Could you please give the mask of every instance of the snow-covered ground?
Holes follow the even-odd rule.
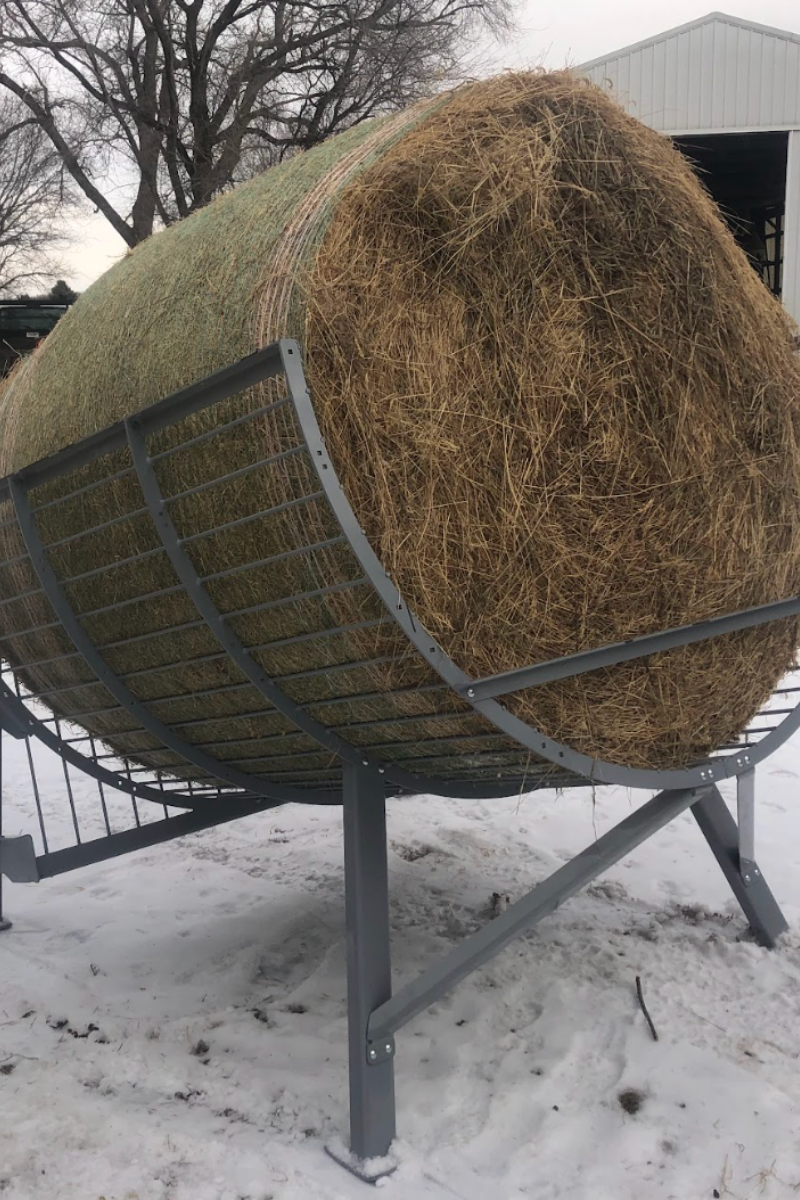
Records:
[[[286,808],[33,886],[6,886],[6,907],[15,927],[0,937],[0,1195],[8,1200],[353,1200],[370,1192],[324,1155],[325,1142],[345,1135],[347,1103],[342,854],[339,811]],[[621,1200],[790,1197],[800,1189],[800,737],[758,773],[758,859],[792,927],[778,951],[756,946],[691,816],[685,815],[406,1028],[397,1038],[398,1172],[382,1184],[387,1200],[550,1200]],[[516,898],[645,799],[618,789],[535,794],[483,804],[420,797],[391,803],[389,811],[394,973],[401,984],[484,920],[493,891]],[[31,807],[21,746],[4,740],[5,833],[30,829]],[[638,973],[660,1037],[654,1043],[635,998]],[[42,790],[59,803],[64,780],[53,767]],[[638,1112],[626,1112],[619,1097],[628,1090],[639,1100]]]

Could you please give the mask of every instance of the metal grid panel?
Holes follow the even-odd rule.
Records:
[[[4,787],[19,786],[20,776],[24,782],[16,797],[14,827],[6,820],[4,845],[15,848],[30,837],[36,860],[36,876],[40,878],[131,850],[168,840],[182,833],[273,807],[257,796],[222,788],[217,780],[134,770],[125,760],[103,754],[93,736],[64,722],[26,697],[17,677],[6,667],[2,672],[2,721],[10,730],[0,729],[0,766]],[[8,718],[9,705],[16,703],[32,723],[23,734]]]
[[[316,782],[323,797],[340,786],[342,760],[361,766],[367,759],[404,790],[471,791],[478,796],[567,779],[565,770],[531,760],[531,754],[475,716],[476,737],[465,741],[452,731],[454,714],[469,712],[423,660],[408,660],[406,686],[375,691],[374,669],[395,661],[405,646],[403,631],[387,615],[384,604],[353,553],[318,478],[318,466],[296,412],[296,396],[271,394],[267,401],[232,415],[223,410],[228,396],[241,393],[241,383],[272,380],[284,370],[284,348],[274,347],[0,484],[4,524],[20,532],[0,566],[6,594],[0,607],[0,649],[18,668],[29,697],[61,713],[66,713],[112,749],[100,747],[98,757],[130,756],[149,768],[216,777],[238,792],[253,791],[287,800]],[[208,546],[244,525],[284,520],[293,540],[283,550],[214,570],[197,563],[209,560]],[[249,454],[221,474],[163,492],[158,468],[191,454],[210,440],[243,436]],[[264,492],[264,474],[289,467],[296,474],[296,493],[279,503],[240,502]],[[219,513],[205,528],[192,527],[186,500],[220,489]],[[374,631],[383,652],[354,658],[348,635]],[[231,606],[229,584],[253,577],[254,603]],[[337,621],[330,605],[345,596],[363,613],[361,620]],[[183,419],[215,403],[207,428],[187,434]],[[124,530],[131,553],[109,557],[107,532]],[[254,642],[248,635],[251,617],[273,624],[276,635]],[[115,599],[99,605],[94,592],[99,575],[115,581]],[[290,583],[275,588],[269,573],[290,566]],[[32,639],[52,638],[53,652],[44,658]],[[231,505],[231,485],[263,483],[239,493]],[[53,682],[51,674],[69,668],[65,682]],[[374,737],[358,726],[381,723]],[[379,761],[372,750],[373,742],[385,747]],[[276,670],[279,659],[297,669]],[[87,479],[88,466],[102,477]]]

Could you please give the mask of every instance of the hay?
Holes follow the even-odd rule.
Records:
[[[560,73],[510,75],[465,87],[396,117],[361,126],[259,178],[137,249],[89,290],[6,388],[0,408],[1,472],[15,470],[284,333],[303,341],[314,402],[336,469],[373,545],[413,609],[462,669],[480,676],[800,592],[800,465],[797,398],[800,376],[787,317],[759,282],[685,162],[666,140],[631,119],[598,89]],[[632,765],[673,766],[702,756],[741,730],[793,659],[798,624],[791,620],[509,697],[511,710],[582,751]],[[257,653],[260,662],[281,676],[380,656],[382,665],[287,681],[284,689],[360,744],[397,744],[383,753],[444,774],[466,776],[479,764],[519,773],[527,758],[441,690],[389,622],[364,630]],[[227,758],[260,753],[244,767],[275,778],[325,778],[331,761],[247,688],[203,629],[191,629],[106,652],[117,671],[138,671],[129,686],[186,736]],[[170,566],[156,553],[133,565],[112,565],[158,546],[147,519],[133,519],[52,552],[61,577],[107,564],[108,570],[68,589],[78,611],[175,584]],[[192,558],[203,575],[257,560],[332,531],[323,506],[314,505],[191,544]],[[303,493],[312,483],[301,463],[292,462],[179,503],[175,516],[183,537]],[[209,585],[222,612],[360,574],[349,553],[337,548]],[[158,476],[167,496],[292,442],[286,414],[258,421],[259,438],[229,436],[164,460]],[[368,589],[356,589],[232,622],[247,645],[382,616]],[[141,507],[128,477],[39,515],[44,540],[58,541],[95,520]],[[190,622],[196,615],[187,599],[176,593],[85,620],[98,643]],[[131,757],[167,768],[175,761],[125,715],[114,711],[79,719]],[[57,630],[9,642],[10,660],[22,665],[72,648]],[[38,690],[92,679],[74,658],[25,672]],[[93,684],[49,699],[64,716],[113,705],[103,687]],[[3,633],[53,618],[45,602],[31,597],[0,609]],[[25,564],[0,572],[0,595],[7,598],[33,586]],[[224,406],[227,415],[264,402],[262,390]],[[84,471],[87,480],[126,463],[122,458]],[[460,740],[442,748],[427,743],[444,731]],[[5,552],[20,553],[16,538],[4,530]],[[400,689],[401,696],[347,700]],[[399,714],[419,721],[376,725]]]

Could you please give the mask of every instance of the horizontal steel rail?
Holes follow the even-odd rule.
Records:
[[[296,445],[268,458],[247,465],[234,471],[206,480],[199,484],[168,496],[164,497],[164,503],[171,504],[202,493],[222,484],[241,479],[247,475],[268,466],[283,462],[288,459],[304,454],[306,448],[302,445]]]
[[[73,584],[99,576],[104,576],[113,570],[144,561],[164,553],[162,545],[123,559],[101,565],[75,575],[68,575],[61,578],[63,584]]]
[[[127,476],[133,475],[133,466],[126,467],[87,484],[71,490],[64,494],[32,506],[32,512],[35,514],[60,505],[74,499],[78,498]]]
[[[320,598],[327,595],[354,589],[369,583],[363,576],[355,579],[314,589],[239,609],[226,612],[226,618],[230,620],[257,612],[272,610],[310,599]],[[99,652],[126,647],[145,641],[201,628],[204,623],[200,618],[179,625],[152,630],[137,635],[97,644]],[[42,659],[35,659],[25,664],[27,670],[81,657],[80,651],[74,650]],[[13,639],[60,626],[60,621],[53,622],[0,636],[0,641]],[[343,631],[343,627],[338,627],[330,633]],[[165,669],[174,664],[165,664]],[[159,552],[164,552],[161,546]]]
[[[221,525],[192,534],[183,536],[180,540],[182,545],[188,545],[205,538],[218,535],[268,517],[292,510],[325,497],[321,490],[294,498],[273,506],[225,523]]]
[[[151,455],[151,461],[155,463],[173,455],[202,443],[286,406],[292,402],[290,396],[284,396],[272,402],[249,411],[229,421],[214,425],[210,428],[190,438]]]
[[[144,516],[148,515],[146,506],[138,509],[119,514],[84,530],[79,530],[47,544],[43,549],[50,551],[57,549],[98,533]],[[33,509],[30,513],[33,517]]]
[[[35,595],[43,595],[41,587],[38,586],[13,596],[0,599],[0,607],[5,607],[12,604],[20,602],[22,600],[27,599]]]
[[[284,373],[279,344],[273,343],[152,405],[140,415],[140,427],[144,433],[151,433],[173,424],[217,402]],[[39,486],[89,463],[101,456],[126,447],[127,442],[125,422],[121,420],[75,444],[57,452],[18,472],[16,477],[30,489]],[[0,480],[0,501],[10,498],[8,479]]]
[[[353,671],[394,661],[389,654],[373,659],[360,659],[353,662],[336,662],[326,667],[308,667],[306,671],[295,671],[274,678],[276,683],[284,683],[298,679],[312,679],[323,674],[336,674],[342,671]],[[119,679],[141,679],[145,676],[183,670],[209,662],[217,662],[229,658],[222,650],[216,654],[204,654],[195,659],[187,659],[183,662],[172,662],[163,666],[139,667],[137,671],[119,671]],[[64,696],[66,692],[79,691],[85,688],[96,688],[103,685],[96,679],[87,679],[82,683],[70,683],[60,687],[28,692],[30,700],[41,700],[55,696]],[[181,692],[178,696],[156,697],[152,703],[185,698],[201,695],[199,691]],[[355,627],[350,625],[326,631],[328,635],[339,634]],[[362,629],[381,624],[380,619],[373,622],[360,622],[355,628]],[[262,650],[271,648],[269,642],[262,646],[253,646],[248,653],[257,654]]]
[[[616,665],[724,635],[800,615],[800,596],[798,596],[652,634],[639,636],[632,639],[472,681],[457,690],[465,699],[481,701]]]

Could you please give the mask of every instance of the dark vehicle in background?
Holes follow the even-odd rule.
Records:
[[[31,352],[52,329],[70,306],[70,302],[27,300],[0,300],[0,378],[4,377],[21,357]]]

